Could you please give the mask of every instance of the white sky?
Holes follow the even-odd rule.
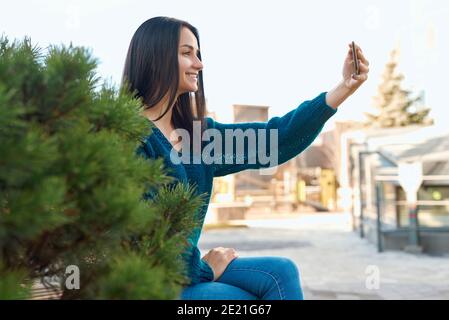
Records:
[[[339,0],[296,1],[292,0],[197,0],[181,1],[173,0],[143,1],[131,0],[31,1],[17,0],[13,2],[2,0],[0,15],[0,32],[12,39],[30,35],[33,42],[45,47],[49,44],[73,44],[89,47],[100,61],[99,72],[101,76],[119,83],[127,49],[132,36],[139,25],[151,17],[163,15],[186,20],[199,29],[204,69],[204,83],[209,110],[216,111],[219,121],[232,122],[232,104],[270,105],[270,116],[281,116],[296,107],[303,101],[313,98],[321,92],[331,90],[339,81],[348,43],[353,40],[361,46],[370,63],[370,80],[343,104],[334,119],[341,120],[362,120],[364,112],[374,112],[371,104],[390,52],[399,41],[401,48],[401,59],[399,70],[406,75],[405,88],[417,91],[426,90],[426,103],[433,109],[432,115],[440,125],[447,116],[447,77],[449,69],[449,42],[442,37],[449,32],[449,2],[445,0],[381,0],[373,1]]]

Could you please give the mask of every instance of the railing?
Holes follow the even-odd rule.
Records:
[[[398,178],[397,176],[375,176],[376,197],[375,196],[376,201],[375,205],[376,209],[376,217],[377,237],[378,251],[381,252],[383,251],[382,235],[389,233],[405,233],[416,232],[417,236],[421,232],[425,231],[428,232],[449,232],[449,227],[422,227],[418,225],[413,231],[411,227],[400,227],[393,230],[383,230],[382,211],[383,206],[387,201],[382,198],[382,182],[396,182]],[[418,200],[416,203],[416,208],[421,206],[449,206],[449,201],[445,200]],[[449,181],[449,175],[434,176],[429,175],[427,176],[423,176],[423,181]],[[402,200],[397,200],[392,202],[396,205],[400,205],[409,206],[409,202]],[[416,218],[419,222],[419,210],[415,210]],[[363,226],[363,221],[361,223]]]

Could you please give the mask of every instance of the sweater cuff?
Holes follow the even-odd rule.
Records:
[[[199,249],[195,246],[193,249],[193,255],[190,266],[191,270],[190,271],[190,275],[191,285],[203,282],[210,282],[214,280],[214,274],[212,269],[207,262],[201,259]]]
[[[314,116],[315,116],[322,119],[326,121],[326,120],[330,119],[333,115],[335,115],[338,110],[338,109],[333,108],[327,104],[326,100],[326,96],[328,92],[323,92],[310,102],[312,107],[313,105],[314,112]]]
[[[200,282],[210,282],[214,280],[214,274],[212,269],[208,263],[202,259],[200,259],[200,265],[201,263],[200,270]]]

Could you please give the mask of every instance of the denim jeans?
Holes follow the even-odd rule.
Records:
[[[300,283],[300,278],[298,269],[295,263],[291,259],[280,257],[238,257],[229,264],[222,275],[214,282],[206,282],[186,287],[181,294],[180,300],[303,300],[303,294]]]

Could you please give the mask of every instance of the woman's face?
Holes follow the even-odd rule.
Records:
[[[203,69],[203,65],[198,56],[199,50],[197,40],[194,34],[187,28],[183,27],[181,31],[179,48],[178,49],[179,72],[180,72],[179,76],[180,82],[179,80],[178,94],[182,94],[188,92],[196,92],[198,89],[198,83],[199,71]]]

